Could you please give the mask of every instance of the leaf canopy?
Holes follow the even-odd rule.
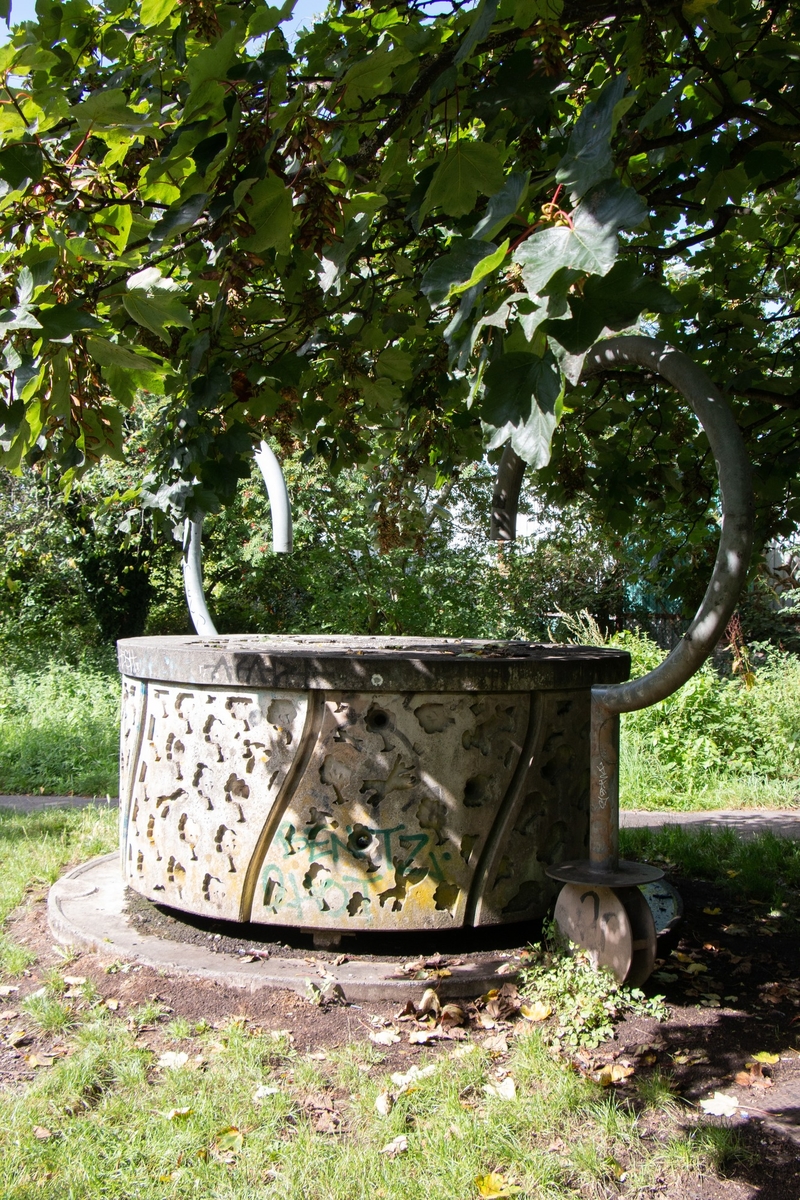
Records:
[[[0,53],[0,387],[1,463],[54,472],[66,487],[103,454],[119,454],[127,411],[142,389],[160,397],[150,478],[141,499],[177,521],[186,508],[215,508],[230,501],[253,444],[268,434],[332,465],[379,462],[390,476],[440,482],[510,438],[552,499],[580,497],[621,533],[643,518],[686,529],[687,513],[698,545],[709,530],[714,473],[692,423],[658,381],[612,373],[571,394],[585,349],[606,331],[641,327],[686,348],[729,391],[755,461],[761,539],[779,536],[798,524],[798,307],[800,17],[794,7],[749,0],[658,7],[640,0],[483,0],[471,9],[444,3],[433,16],[419,0],[337,0],[292,42],[284,31],[292,9],[252,0],[211,6],[203,0],[37,0],[37,19],[18,25]]]

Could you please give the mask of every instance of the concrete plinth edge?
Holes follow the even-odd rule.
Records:
[[[403,977],[398,960],[348,961],[338,966],[329,960],[307,961],[316,957],[312,951],[303,959],[271,957],[244,965],[231,955],[142,933],[133,926],[125,909],[124,884],[120,873],[117,853],[95,858],[72,869],[51,887],[48,897],[48,919],[51,932],[61,944],[81,947],[108,959],[135,963],[169,974],[181,974],[214,981],[223,985],[253,991],[265,988],[278,988],[308,995],[310,983],[321,989],[338,984],[348,1001],[405,1000],[419,997],[426,987],[434,986],[441,997],[473,997],[516,978],[512,956],[500,954],[495,958],[470,961],[468,956],[460,956],[460,965],[451,965],[451,975],[422,980]]]

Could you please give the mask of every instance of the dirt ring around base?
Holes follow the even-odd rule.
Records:
[[[441,997],[474,997],[517,978],[517,965],[513,953],[505,952],[494,956],[461,954],[457,963],[448,964],[449,976],[432,972],[425,978],[414,977],[402,971],[402,960],[397,957],[337,960],[311,951],[304,958],[271,956],[244,963],[240,958],[197,945],[148,934],[135,927],[127,910],[125,887],[119,868],[119,855],[114,853],[93,859],[70,870],[51,887],[48,896],[48,922],[53,936],[63,945],[81,947],[103,957],[149,967],[167,974],[181,974],[252,991],[267,988],[290,990],[306,996],[316,988],[349,1001],[405,1000],[417,998],[426,987],[434,986]]]

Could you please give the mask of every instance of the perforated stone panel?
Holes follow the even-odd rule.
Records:
[[[589,687],[503,691],[389,690],[390,680],[373,671],[374,690],[268,688],[240,686],[228,678],[221,684],[123,677],[121,760],[121,845],[124,877],[133,889],[170,906],[213,917],[336,932],[449,928],[527,920],[543,915],[557,887],[544,874],[546,866],[585,854],[588,837]]]

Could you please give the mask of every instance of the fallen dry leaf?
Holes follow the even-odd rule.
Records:
[[[479,1194],[487,1200],[497,1200],[522,1192],[521,1188],[510,1183],[504,1175],[499,1172],[490,1172],[486,1175],[474,1177]]]
[[[369,1037],[372,1042],[378,1045],[385,1046],[390,1046],[399,1042],[401,1039],[398,1031],[392,1027],[388,1027],[377,1032],[370,1032]]]
[[[430,1012],[437,1016],[441,1009],[440,1001],[437,992],[432,988],[428,988],[424,992],[417,1010],[417,1016],[421,1016]]]
[[[523,1003],[520,1007],[520,1014],[527,1020],[534,1022],[540,1022],[552,1015],[552,1007],[544,1001],[535,1001],[529,1004]]]
[[[53,1065],[54,1059],[53,1055],[40,1052],[26,1055],[26,1060],[29,1066],[34,1068],[43,1067],[49,1067]]]
[[[723,1093],[716,1091],[711,1097],[700,1101],[700,1108],[708,1115],[728,1117],[733,1116],[739,1108],[739,1104],[738,1100]]]
[[[80,987],[87,983],[87,979],[85,976],[75,975],[64,975],[62,978],[64,983],[68,985],[68,987]]]
[[[259,1102],[273,1095],[279,1094],[280,1090],[278,1087],[269,1085],[259,1085],[253,1095],[253,1099],[255,1102]]]
[[[333,1134],[338,1133],[341,1125],[341,1117],[339,1113],[332,1109],[320,1113],[315,1122],[315,1132]]]
[[[509,1075],[503,1079],[495,1083],[487,1083],[483,1088],[484,1093],[488,1096],[498,1098],[507,1101],[511,1101],[515,1100],[517,1096],[515,1083],[512,1077]]]
[[[508,1043],[505,1034],[498,1034],[492,1035],[484,1039],[481,1044],[482,1048],[494,1056],[504,1054],[508,1052]]]
[[[40,1125],[35,1125],[33,1131],[34,1137],[42,1141],[50,1139],[53,1136],[50,1130]]]
[[[394,1102],[394,1098],[390,1092],[385,1091],[381,1093],[376,1097],[374,1106],[379,1115],[384,1117],[389,1115],[393,1107]]]
[[[450,1028],[456,1026],[463,1026],[467,1019],[467,1015],[462,1005],[456,1002],[448,1002],[443,1007],[440,1014],[440,1022],[443,1028]]]
[[[186,1066],[189,1060],[189,1055],[185,1052],[165,1051],[160,1056],[156,1065],[161,1069],[178,1069]]]
[[[707,1064],[709,1061],[708,1056],[703,1050],[695,1050],[691,1051],[679,1051],[672,1056],[673,1062],[679,1065],[683,1065],[687,1064],[698,1065]]]
[[[408,1140],[406,1135],[399,1135],[383,1147],[380,1152],[388,1157],[393,1158],[407,1151],[408,1147]]]
[[[408,1038],[409,1044],[427,1045],[447,1037],[446,1032],[434,1027],[433,1029],[423,1029],[410,1032]]]
[[[401,1093],[410,1090],[419,1081],[435,1074],[438,1069],[437,1064],[430,1064],[424,1067],[418,1067],[413,1064],[405,1074],[398,1072],[391,1074],[391,1080],[398,1088]]]
[[[597,1082],[604,1087],[608,1087],[615,1083],[620,1082],[634,1074],[634,1068],[617,1063],[605,1065],[594,1077]]]

